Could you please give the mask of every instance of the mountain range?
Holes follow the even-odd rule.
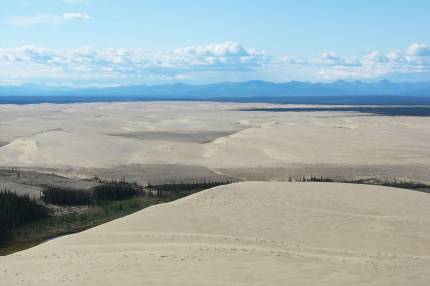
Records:
[[[430,81],[420,82],[394,82],[383,80],[374,82],[352,81],[341,81],[326,83],[322,82],[318,83],[293,81],[282,83],[267,82],[263,81],[229,82],[195,85],[181,83],[157,85],[139,85],[108,87],[77,88],[67,87],[54,87],[38,85],[6,86],[0,86],[0,103],[22,104],[47,102],[56,103],[118,101],[175,100],[237,101],[291,103],[352,104],[430,104]]]

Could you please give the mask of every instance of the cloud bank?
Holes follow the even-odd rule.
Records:
[[[323,52],[320,56],[309,59],[287,56],[282,59],[283,62],[292,65],[300,65],[314,68],[314,75],[316,79],[323,80],[350,79],[372,79],[390,75],[395,73],[400,74],[413,74],[426,73],[430,72],[430,46],[425,44],[413,43],[405,51],[395,50],[388,53],[383,53],[379,51],[374,51],[357,56],[340,56],[333,52]]]
[[[342,56],[332,52],[325,52],[316,57],[308,58],[287,55],[280,57],[273,56],[264,51],[248,48],[234,42],[227,42],[215,44],[184,47],[169,51],[150,51],[142,49],[131,50],[114,48],[99,49],[90,47],[64,50],[57,50],[36,46],[25,46],[13,48],[0,48],[0,76],[2,84],[42,81],[54,83],[77,82],[98,82],[105,84],[159,83],[172,81],[203,82],[225,80],[244,80],[257,78],[276,81],[299,80],[309,80],[313,81],[345,79],[375,79],[396,74],[414,74],[430,75],[430,46],[414,42],[404,50],[396,50],[386,53],[374,51],[357,56]],[[60,21],[86,20],[90,17],[76,13],[64,13]]]

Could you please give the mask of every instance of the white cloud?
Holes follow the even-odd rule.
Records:
[[[397,50],[386,53],[374,51],[357,56],[342,56],[332,52],[326,52],[317,57],[307,58],[295,56],[274,57],[263,51],[247,48],[235,42],[227,42],[207,45],[185,47],[163,52],[140,49],[132,49],[109,48],[101,49],[87,47],[65,50],[57,50],[36,46],[27,46],[12,48],[0,48],[0,77],[3,82],[18,81],[54,81],[58,82],[71,81],[103,81],[108,84],[152,83],[182,80],[193,82],[206,81],[259,79],[284,81],[294,80],[374,79],[394,74],[413,75],[430,73],[430,61],[429,46],[424,44],[412,44],[403,51]],[[80,15],[72,14],[66,17],[74,19]]]
[[[194,46],[177,49],[167,55],[168,59],[169,65],[188,67],[199,67],[204,69],[209,66],[213,69],[230,69],[247,70],[251,68],[263,66],[271,61],[271,57],[264,52],[251,49],[246,49],[238,43],[230,42],[226,42],[221,44],[214,44],[203,46]]]
[[[75,20],[80,21],[85,21],[90,20],[90,18],[88,14],[78,13],[64,13],[63,16],[64,21],[71,21]]]
[[[340,56],[332,52],[326,52],[315,58],[307,59],[292,59],[288,57],[283,58],[286,64],[301,65],[308,66],[311,71],[314,75],[314,79],[319,80],[354,79],[369,79],[381,77],[397,73],[406,74],[415,74],[424,73],[430,71],[430,46],[423,44],[413,43],[403,51],[397,50],[387,53],[383,53],[379,51],[374,51],[358,56]]]
[[[360,60],[355,57],[344,57],[340,56],[333,52],[324,52],[318,57],[314,58],[309,61],[309,64],[325,66],[356,66],[360,65]]]
[[[41,24],[59,25],[63,24],[67,22],[76,21],[86,21],[90,20],[90,16],[84,13],[70,12],[67,13],[59,14],[60,15],[52,14],[39,14],[31,16],[23,17],[17,17],[11,18],[6,21],[6,24],[10,26],[21,27],[28,27]]]
[[[196,73],[208,75],[212,73],[227,72],[236,72],[253,71],[271,63],[271,57],[264,52],[245,48],[239,44],[231,42],[226,43],[187,47],[165,52],[153,52],[140,49],[131,50],[110,48],[104,49],[98,49],[90,47],[58,51],[36,46],[27,46],[5,49],[0,49],[0,69],[6,65],[20,66],[23,70],[22,80],[32,79],[33,76],[52,78],[52,70],[55,70],[56,77],[73,78],[108,78],[112,80],[128,81],[153,79],[166,80],[173,80],[189,78]],[[28,74],[29,69],[34,71],[34,75]],[[16,72],[15,79],[19,78],[20,73]],[[6,73],[0,76],[7,77]]]
[[[416,56],[420,56],[429,57],[430,55],[430,46],[424,44],[414,43],[407,48],[406,55],[415,57]]]

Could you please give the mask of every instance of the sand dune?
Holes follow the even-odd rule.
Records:
[[[53,130],[51,131],[38,132],[29,136],[17,139],[2,148],[0,158],[1,162],[5,165],[38,166],[39,167],[56,167],[73,166],[80,167],[84,166],[88,167],[107,166],[118,164],[125,162],[130,162],[134,154],[146,149],[146,145],[142,142],[138,142],[115,136],[109,136],[98,134],[85,134],[63,130]]]
[[[284,167],[299,165],[374,166],[396,166],[400,168],[415,165],[417,170],[430,165],[430,133],[428,117],[390,117],[364,116],[360,114],[319,112],[311,113],[239,112],[240,108],[270,105],[258,104],[153,102],[149,103],[112,103],[24,106],[3,106],[0,118],[4,122],[0,127],[0,141],[10,143],[0,148],[0,166],[14,166],[60,168],[110,168],[133,164],[171,164],[208,167],[214,170],[233,168]]]
[[[171,203],[151,207],[134,214],[81,233],[53,240],[28,250],[5,257],[0,257],[0,279],[3,285],[391,285],[429,285],[428,267],[430,260],[430,214],[428,194],[393,188],[359,185],[324,183],[295,183],[249,182],[218,187]]]

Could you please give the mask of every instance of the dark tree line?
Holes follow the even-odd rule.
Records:
[[[149,194],[155,195],[161,197],[180,197],[192,193],[222,185],[233,183],[233,181],[207,181],[203,182],[178,183],[159,184],[157,185],[148,184],[146,188]]]
[[[90,190],[69,189],[65,188],[52,186],[45,188],[42,192],[42,200],[46,203],[65,206],[82,205],[89,205],[104,201],[111,201],[128,199],[141,194],[141,189],[137,184],[125,182],[124,180],[118,181],[113,181],[97,186]]]
[[[7,190],[2,190],[4,191],[0,191],[0,238],[4,236],[6,231],[24,224],[25,223],[47,217],[49,216],[49,212],[46,207],[37,203],[34,199],[30,199],[29,195],[19,195],[15,193],[11,192]]]
[[[93,196],[96,201],[105,201],[122,200],[131,198],[142,194],[141,188],[135,183],[129,183],[124,180],[119,181],[111,181],[110,183],[97,186],[93,188]]]
[[[88,205],[93,202],[93,198],[91,192],[86,190],[77,190],[51,186],[46,188],[42,192],[42,200],[46,203],[58,205]]]
[[[312,176],[294,178],[289,177],[288,181],[291,182],[333,182],[333,180],[327,177],[318,176],[310,175]]]
[[[97,204],[111,201],[115,201],[129,199],[141,195],[176,198],[184,196],[191,193],[214,187],[220,185],[232,183],[232,181],[212,181],[185,183],[176,183],[153,185],[149,184],[145,187],[140,186],[136,183],[127,183],[123,177],[121,180],[117,181],[118,180],[105,181],[98,179],[102,185],[96,186],[90,190],[75,190],[51,186],[42,191],[42,200],[46,203],[58,205],[86,205]]]
[[[155,189],[161,191],[171,191],[182,190],[186,191],[189,190],[193,190],[206,189],[221,185],[229,184],[233,182],[231,181],[207,181],[206,182],[202,182],[180,183],[161,184],[157,185],[148,184],[147,188],[150,188]]]
[[[430,188],[430,185],[423,183],[411,181],[399,180],[396,179],[392,180],[381,180],[373,178],[368,178],[370,179],[360,179],[349,181],[345,181],[349,183],[360,184],[365,184],[380,185],[385,186],[402,188],[411,189]]]

